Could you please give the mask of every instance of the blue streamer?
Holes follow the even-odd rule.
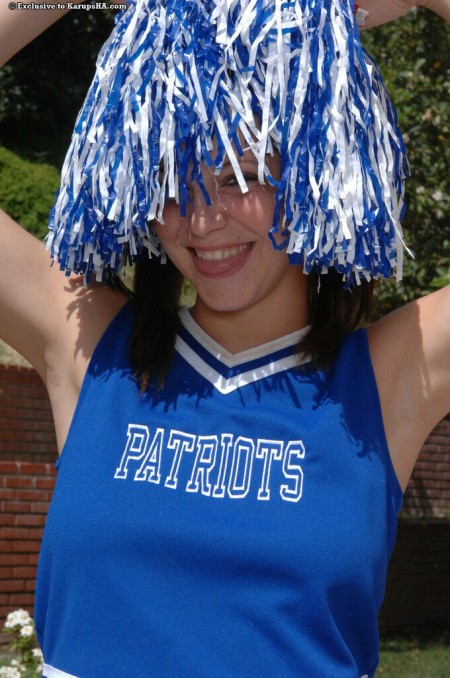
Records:
[[[207,204],[211,202],[203,183],[202,164],[219,172],[231,142],[236,156],[243,154],[243,139],[250,140],[262,177],[278,190],[270,235],[275,247],[285,249],[293,263],[302,263],[305,271],[325,272],[333,266],[348,284],[401,273],[402,238],[400,220],[404,210],[403,195],[408,166],[395,111],[375,65],[361,47],[352,0],[133,0],[127,10],[117,16],[115,29],[99,54],[95,77],[79,116],[63,169],[61,185],[51,216],[47,245],[63,270],[103,279],[109,270],[118,272],[128,260],[159,255],[159,244],[149,224],[162,218],[166,198],[176,199],[184,216],[189,204],[188,183],[198,181]],[[267,152],[281,155],[281,180],[272,177],[264,161]],[[268,111],[269,129],[263,132],[260,125]]]

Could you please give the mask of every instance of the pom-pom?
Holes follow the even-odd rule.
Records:
[[[62,183],[51,216],[47,245],[63,269],[102,279],[109,270],[118,271],[130,258],[159,255],[159,244],[151,228],[154,220],[162,221],[165,199],[176,198],[184,214],[189,202],[188,182],[201,181],[204,163],[218,173],[227,155],[243,192],[248,189],[237,160],[244,144],[252,150],[258,160],[259,180],[276,185],[277,195],[271,235],[279,244],[280,236],[292,262],[321,273],[333,266],[348,284],[401,273],[403,188],[408,166],[394,108],[375,65],[362,49],[352,0],[135,0],[121,16],[98,58],[96,74],[77,122],[62,174]],[[272,178],[266,165],[266,154],[280,153],[281,179]]]

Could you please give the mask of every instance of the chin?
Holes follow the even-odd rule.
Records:
[[[202,297],[197,292],[197,301],[196,306],[217,313],[231,313],[243,311],[251,306],[251,304],[243,302],[238,303],[235,299],[210,299]]]

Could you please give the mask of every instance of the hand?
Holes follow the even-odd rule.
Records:
[[[357,0],[357,4],[363,9],[368,11],[369,15],[366,19],[364,27],[368,28],[392,21],[402,16],[407,13],[414,7],[424,7],[436,13],[450,23],[450,0]]]

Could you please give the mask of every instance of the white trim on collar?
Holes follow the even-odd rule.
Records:
[[[227,378],[221,374],[201,356],[181,337],[177,336],[175,347],[178,352],[197,372],[214,386],[224,396],[242,387],[308,362],[310,358],[296,353],[274,360],[273,353],[297,344],[301,337],[305,335],[309,328],[304,328],[254,348],[236,354],[232,354],[210,337],[195,321],[186,309],[182,309],[180,313],[181,322],[186,329],[201,345],[214,358],[228,368],[234,368],[242,364],[242,371]],[[267,355],[267,361],[252,369],[244,369],[249,362],[262,359]]]
[[[227,367],[232,368],[244,363],[270,355],[279,350],[298,344],[301,338],[309,331],[310,327],[308,326],[253,348],[234,354],[230,352],[222,346],[207,334],[192,317],[187,307],[183,307],[179,314],[182,324],[197,341],[216,359],[223,363]],[[300,358],[300,363],[307,362],[307,358],[303,359]],[[296,359],[297,364],[299,364],[299,357],[297,354]]]

